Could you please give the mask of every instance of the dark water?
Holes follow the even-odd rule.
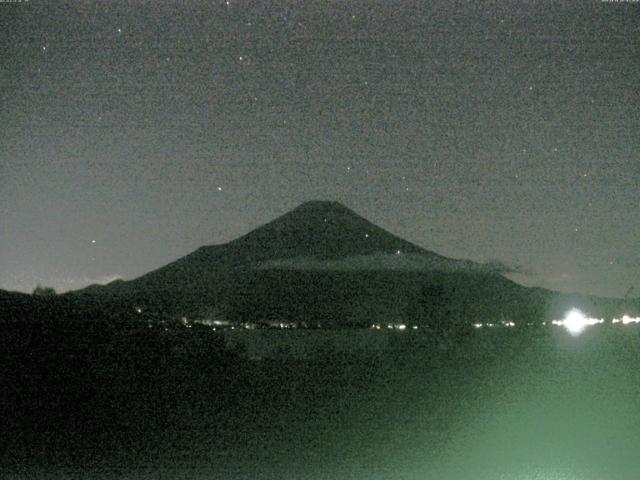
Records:
[[[440,341],[415,332],[380,333],[385,339],[368,340],[368,332],[301,332],[274,340],[272,335],[288,335],[284,332],[261,333],[244,341],[245,357],[190,356],[188,349],[203,349],[187,338],[181,350],[154,363],[123,369],[123,358],[105,367],[105,359],[90,361],[79,381],[67,388],[50,382],[9,427],[13,440],[3,440],[3,463],[6,478],[76,478],[373,479],[522,479],[531,480],[636,479],[640,468],[640,329],[632,326],[597,326],[574,338],[559,329],[478,331]],[[3,415],[11,415],[11,404],[5,401]],[[261,360],[247,360],[259,349]],[[350,337],[355,349],[343,347]],[[87,378],[94,383],[83,391]]]

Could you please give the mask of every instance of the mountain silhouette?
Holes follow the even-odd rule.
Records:
[[[571,298],[544,289],[523,287],[502,276],[494,265],[447,258],[408,242],[375,225],[340,203],[325,201],[310,201],[234,240],[222,245],[204,246],[165,266],[130,281],[119,280],[103,286],[93,286],[63,295],[63,299],[74,298],[83,305],[78,311],[88,311],[97,306],[103,310],[112,310],[114,319],[124,312],[148,312],[149,318],[185,316],[196,318],[223,317],[232,321],[253,321],[271,323],[285,320],[295,322],[309,320],[325,326],[364,325],[395,320],[434,325],[471,323],[474,319],[510,319],[523,324],[561,314],[566,307],[582,305],[603,313],[619,308],[619,304],[605,299]]]
[[[426,250],[388,232],[372,223],[338,202],[326,201],[308,201],[287,213],[226,244],[200,247],[195,251],[167,265],[131,281],[118,281],[103,287],[111,290],[154,289],[179,288],[201,282],[215,282],[225,273],[258,269],[355,271],[360,270],[427,270],[450,271],[488,271],[484,265],[469,261],[451,259]]]

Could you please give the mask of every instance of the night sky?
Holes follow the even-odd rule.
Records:
[[[423,247],[448,256],[482,261],[499,260],[519,270],[511,278],[560,290],[621,296],[633,285],[640,294],[640,3],[582,2],[422,2],[394,1],[48,2],[0,2],[0,289],[31,291],[38,282],[63,291],[118,278],[132,279],[205,245],[227,242],[311,199],[337,200],[384,228]]]

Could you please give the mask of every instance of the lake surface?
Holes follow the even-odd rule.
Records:
[[[358,367],[351,374],[343,372],[342,383],[327,382],[328,394],[307,398],[295,388],[283,410],[281,431],[275,436],[296,445],[297,454],[267,455],[280,470],[280,474],[299,478],[506,479],[633,479],[640,470],[640,330],[635,327],[612,327],[596,326],[575,337],[558,328],[544,330],[476,332],[458,343],[440,344],[414,332],[355,332],[313,332],[301,341],[299,333],[266,332],[261,340],[274,335],[279,349],[304,357],[318,342],[312,336],[333,337],[336,355],[345,352],[345,342],[354,341],[358,352],[381,353],[361,384],[349,378],[361,374]],[[304,406],[303,414],[290,413],[294,405]],[[250,349],[255,337],[245,343]]]
[[[104,435],[104,453],[97,455],[93,446],[84,463],[80,454],[71,462],[67,448],[58,459],[53,451],[48,465],[39,467],[42,477],[64,478],[306,479],[583,480],[588,479],[633,480],[640,470],[640,329],[636,326],[596,326],[575,337],[558,328],[539,330],[502,329],[477,331],[443,341],[415,332],[332,331],[269,331],[235,332],[226,339],[232,345],[241,345],[246,355],[236,370],[192,371],[192,376],[164,379],[163,384],[136,389],[126,402],[116,398],[120,421],[102,420],[109,430],[117,423],[125,434]],[[86,440],[83,432],[76,437],[78,450]],[[14,478],[22,478],[15,464],[9,470]]]

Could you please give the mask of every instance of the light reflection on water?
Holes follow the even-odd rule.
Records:
[[[469,410],[458,418],[464,426],[455,435],[438,478],[455,479],[480,478],[562,480],[633,479],[640,470],[640,461],[635,446],[640,445],[640,354],[640,343],[636,331],[609,330],[584,331],[580,343],[566,341],[560,337],[550,337],[501,368],[497,363],[485,379],[498,387],[482,399],[481,405],[468,403]]]
[[[229,333],[235,340],[248,339],[256,350],[281,352],[277,361],[247,360],[245,367],[254,384],[244,386],[234,411],[233,404],[214,412],[207,407],[211,399],[199,395],[196,382],[167,420],[164,445],[147,465],[149,474],[143,469],[129,478],[358,480],[636,480],[640,467],[637,449],[640,444],[640,339],[637,328],[587,328],[576,338],[557,328],[532,331],[493,328],[471,329],[471,334],[442,346],[425,335],[407,332],[349,331],[262,331]],[[364,356],[343,362],[340,356],[354,347]]]
[[[308,433],[295,436],[300,449],[318,448],[312,455],[321,465],[312,470],[305,468],[311,464],[299,465],[298,473],[306,473],[303,478],[370,479],[392,479],[493,480],[497,479],[550,480],[633,480],[640,469],[636,446],[640,444],[640,339],[635,329],[616,328],[606,329],[583,329],[579,338],[563,335],[557,328],[533,333],[515,329],[478,329],[469,339],[435,355],[428,354],[434,345],[410,343],[411,351],[383,355],[372,380],[365,386],[338,397],[339,404],[322,406],[323,418],[316,417],[318,410],[310,409],[297,426]],[[390,333],[369,332],[370,338],[410,339],[415,337]],[[343,333],[342,343],[366,338]],[[321,475],[322,464],[330,474]]]

